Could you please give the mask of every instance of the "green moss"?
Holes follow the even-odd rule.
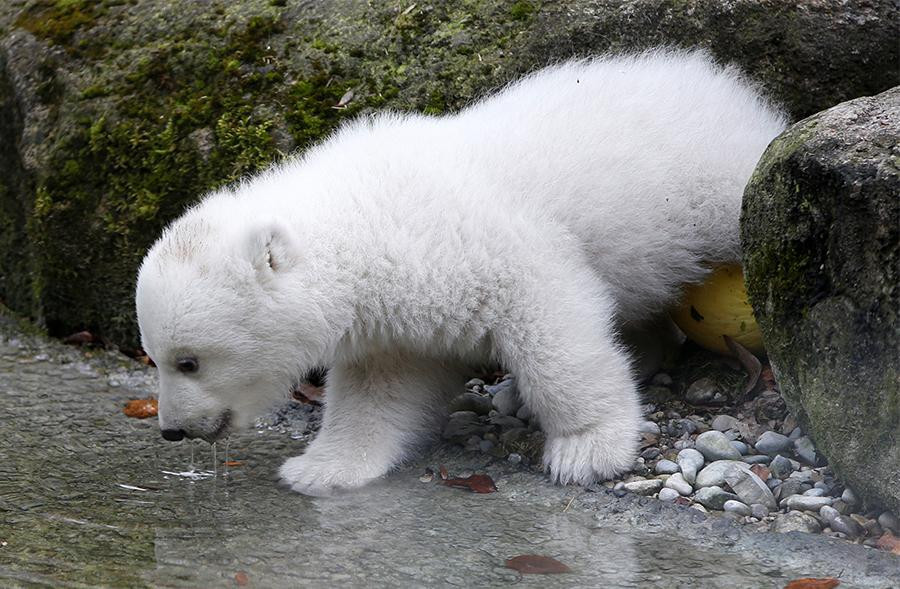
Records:
[[[534,4],[526,0],[517,0],[509,9],[509,13],[512,18],[516,20],[523,21],[530,19],[537,9]]]

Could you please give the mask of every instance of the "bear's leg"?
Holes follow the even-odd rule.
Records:
[[[320,496],[358,487],[385,474],[404,460],[424,441],[439,434],[441,424],[445,418],[447,400],[460,392],[465,378],[461,371],[437,361],[395,356],[367,358],[364,363],[336,366],[329,370],[324,398],[325,408],[321,430],[303,455],[287,460],[280,469],[280,477],[294,490],[303,494]]]
[[[522,291],[516,307],[509,314],[510,319],[493,331],[495,350],[504,365],[516,375],[522,401],[536,414],[547,437],[544,452],[544,464],[554,481],[587,485],[597,480],[607,479],[631,469],[636,454],[640,416],[639,400],[630,360],[617,338],[613,324],[613,301],[588,269],[581,271],[570,264],[559,264],[560,272],[530,282]]]

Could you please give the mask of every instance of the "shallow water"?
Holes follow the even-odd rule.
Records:
[[[0,339],[0,586],[225,587],[248,581],[250,587],[344,586],[547,586],[547,576],[524,576],[504,567],[505,559],[526,553],[551,556],[567,564],[574,572],[552,578],[555,587],[782,587],[787,579],[808,574],[803,561],[785,562],[676,538],[669,527],[633,525],[620,518],[599,525],[590,504],[616,500],[593,492],[570,501],[577,491],[550,486],[539,476],[487,458],[444,449],[358,493],[327,499],[312,499],[294,494],[277,484],[274,476],[282,458],[301,452],[304,443],[277,431],[252,431],[230,439],[227,458],[241,462],[224,473],[224,449],[217,451],[216,476],[178,476],[190,470],[191,444],[162,442],[155,420],[127,419],[120,410],[128,399],[141,396],[152,379],[108,355],[84,363],[79,352],[40,342],[37,350]],[[478,495],[418,480],[428,463],[446,462],[454,475],[461,467],[488,471],[495,479],[499,493]],[[213,452],[199,441],[193,458],[197,470],[213,470]],[[128,384],[110,387],[110,370],[114,381]]]

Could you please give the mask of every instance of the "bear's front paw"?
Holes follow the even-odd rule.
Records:
[[[543,462],[553,481],[564,485],[571,483],[589,485],[599,480],[607,480],[632,469],[635,456],[636,444],[632,437],[606,428],[592,427],[582,431],[567,435],[550,436],[545,443]]]
[[[385,473],[387,469],[375,469],[370,465],[354,463],[333,457],[318,456],[309,453],[288,459],[278,471],[283,482],[290,486],[292,490],[302,494],[313,496],[329,496],[341,491],[354,489],[362,486]]]

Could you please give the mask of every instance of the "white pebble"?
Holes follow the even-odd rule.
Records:
[[[739,501],[733,500],[729,500],[724,503],[723,507],[723,511],[735,513],[742,516],[750,516],[752,512],[749,506]]]
[[[661,501],[672,502],[680,496],[679,492],[671,488],[666,487],[659,491],[658,497]]]

